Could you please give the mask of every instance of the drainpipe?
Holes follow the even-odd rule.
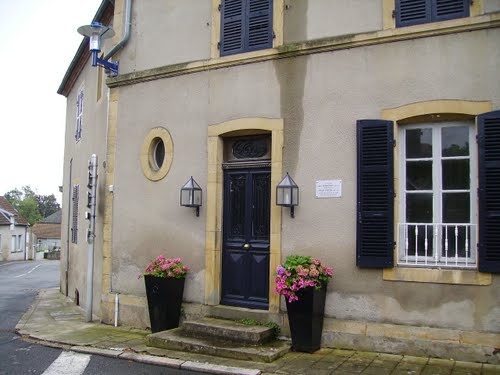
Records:
[[[110,58],[117,52],[125,46],[128,41],[130,37],[131,25],[131,14],[132,0],[126,0],[125,7],[125,19],[124,23],[125,29],[122,39],[102,58],[106,61]]]
[[[118,321],[119,303],[119,294],[117,293],[115,293],[115,300],[114,317],[114,327],[117,327],[118,325]]]

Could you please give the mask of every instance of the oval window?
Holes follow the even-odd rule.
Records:
[[[152,167],[157,170],[159,170],[162,166],[164,162],[165,158],[165,146],[163,141],[161,138],[157,138],[152,142],[153,148],[152,157],[154,164]]]
[[[140,155],[142,169],[145,177],[153,181],[159,181],[167,175],[171,165],[173,157],[173,144],[171,136],[167,129],[161,127],[157,127],[150,130],[143,142]]]

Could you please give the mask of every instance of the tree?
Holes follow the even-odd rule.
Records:
[[[56,200],[54,194],[44,195],[39,194],[28,185],[22,187],[22,191],[16,188],[5,193],[4,196],[23,217],[32,225],[44,218],[56,212],[60,209],[60,205]]]
[[[42,219],[44,217],[40,213],[38,205],[34,197],[28,196],[23,199],[23,200],[19,202],[19,208],[16,208],[22,216],[27,220],[30,225],[33,225]]]
[[[43,218],[47,217],[58,211],[60,208],[60,206],[55,197],[54,194],[50,194],[52,195],[36,195],[35,198],[36,201],[40,212]]]
[[[8,201],[17,209],[16,204],[23,199],[23,192],[16,188],[4,194],[5,199]]]

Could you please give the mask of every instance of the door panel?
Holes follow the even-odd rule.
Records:
[[[222,304],[261,309],[267,309],[268,305],[269,283],[269,243],[270,221],[270,168],[255,168],[253,169],[244,169],[226,170],[224,174],[224,209],[223,232],[222,271]]]

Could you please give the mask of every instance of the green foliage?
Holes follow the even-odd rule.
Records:
[[[238,323],[246,325],[251,325],[264,326],[271,329],[273,338],[277,338],[280,333],[280,327],[277,323],[270,321],[269,321],[265,323],[258,322],[257,320],[248,318],[244,318],[236,321]]]
[[[38,207],[43,218],[47,217],[58,211],[60,208],[60,206],[55,197],[53,193],[49,195],[36,195],[35,198],[37,202],[38,206]]]
[[[39,211],[38,206],[36,200],[32,197],[27,197],[19,202],[17,209],[22,216],[27,220],[30,225],[34,225],[35,223],[39,221],[43,218]]]
[[[60,209],[60,205],[56,200],[54,194],[46,195],[40,195],[28,185],[22,187],[22,191],[16,188],[5,193],[4,196],[23,217],[32,225],[44,218],[56,212]]]
[[[285,264],[284,262],[283,267],[288,268],[295,268],[300,265],[304,267],[307,267],[312,264],[312,260],[311,256],[291,255],[285,259]]]

